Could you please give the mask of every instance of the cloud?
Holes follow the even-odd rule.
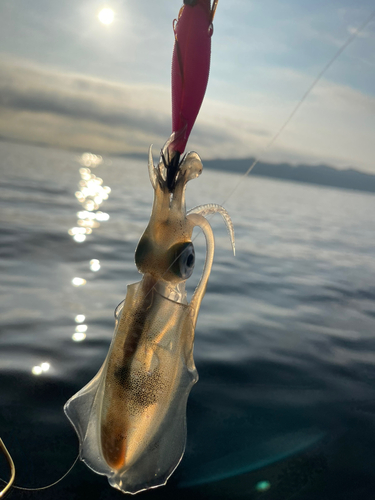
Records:
[[[369,33],[365,31],[358,31],[358,27],[354,26],[349,26],[347,29],[348,33],[351,35],[355,35],[360,38],[367,38],[369,37]]]
[[[0,79],[0,138],[78,150],[87,150],[102,154],[117,154],[146,153],[150,143],[155,144],[155,151],[162,146],[170,134],[171,120],[170,90],[167,86],[147,85],[127,85],[79,74],[65,73],[48,68],[2,60]],[[274,146],[262,157],[268,161],[285,161],[311,163],[329,163],[338,167],[355,166],[372,171],[372,132],[375,127],[375,98],[345,86],[322,80]],[[259,156],[279,129],[311,82],[311,77],[301,72],[276,68],[265,68],[263,78],[271,82],[277,80],[278,84],[277,93],[265,84],[263,90],[240,90],[233,102],[215,101],[206,98],[189,142],[189,149],[195,149],[204,159]],[[235,89],[228,87],[228,96],[235,94]],[[213,79],[211,86],[219,84]]]
[[[161,147],[171,133],[171,110],[169,88],[151,85],[126,85],[75,74],[67,74],[40,67],[8,63],[3,63],[0,78],[0,135],[9,139],[74,149],[89,149],[105,153],[134,153],[145,152],[150,143],[154,143]],[[196,142],[205,150],[235,140],[234,133],[229,133],[226,126],[212,123],[207,129],[200,124],[196,125]]]
[[[3,64],[0,79],[0,106],[2,110],[0,122],[0,134],[12,139],[46,143],[66,147],[85,149],[93,147],[100,135],[100,143],[105,152],[136,152],[141,144],[150,138],[168,137],[170,130],[169,96],[166,89],[155,87],[127,86],[79,75],[61,73],[36,67]],[[72,143],[72,134],[79,134]]]

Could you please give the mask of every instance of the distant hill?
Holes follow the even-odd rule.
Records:
[[[309,165],[300,165],[294,166],[287,163],[283,163],[275,164],[259,162],[254,168],[251,173],[252,175],[313,184],[346,189],[351,189],[369,192],[375,192],[375,175],[363,173],[353,169],[338,170],[338,169],[324,165],[311,166]],[[203,161],[205,168],[220,170],[230,172],[245,173],[254,160],[251,158],[246,159],[208,160]]]

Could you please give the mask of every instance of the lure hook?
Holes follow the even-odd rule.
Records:
[[[217,7],[218,3],[219,0],[214,0],[213,3],[211,11],[211,23],[213,22]]]
[[[4,443],[0,437],[0,448],[4,454],[6,458],[10,468],[11,474],[11,476],[8,482],[4,488],[0,491],[0,498],[4,497],[8,491],[9,491],[13,484],[15,477],[15,466],[12,458]]]

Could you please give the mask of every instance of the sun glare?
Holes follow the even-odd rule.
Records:
[[[112,23],[114,19],[114,14],[115,14],[113,10],[109,8],[104,8],[99,12],[98,17],[101,23],[108,25]]]

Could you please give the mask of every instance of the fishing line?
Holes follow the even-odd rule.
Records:
[[[300,99],[278,131],[272,138],[260,154],[253,162],[245,173],[240,178],[223,202],[222,205],[228,202],[231,197],[238,188],[244,178],[248,176],[254,168],[270,149],[289,124],[299,109],[326,72],[345,50],[350,45],[372,20],[375,16],[375,9],[358,28],[357,27],[344,43],[336,52],[330,60],[326,63]]]
[[[44,490],[50,488],[54,486],[64,479],[72,470],[76,464],[79,458],[79,454],[78,454],[73,463],[66,473],[56,481],[48,485],[41,487],[30,488],[28,487],[23,487],[16,485],[13,484],[11,487],[15,489],[26,491],[35,491]],[[0,481],[6,483],[8,482],[1,478],[0,477]],[[0,492],[0,497],[2,496]]]

